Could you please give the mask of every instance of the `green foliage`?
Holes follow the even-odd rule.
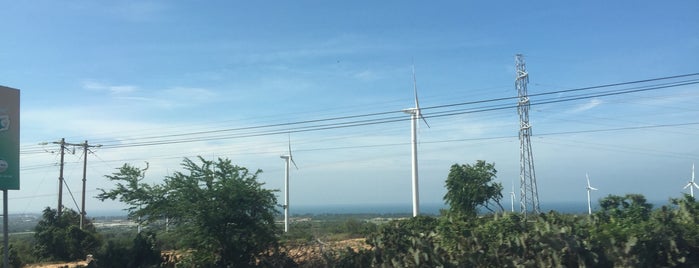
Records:
[[[155,248],[155,234],[151,232],[138,233],[130,245],[125,243],[121,243],[117,240],[110,240],[104,248],[94,255],[94,261],[89,264],[89,267],[101,268],[136,267],[158,267],[162,261],[160,250]]]
[[[328,263],[333,265],[330,267],[343,268],[353,268],[374,267],[373,262],[374,256],[371,251],[367,250],[360,250],[356,251],[353,249],[348,247],[338,251],[334,251],[323,254],[326,262],[326,267]]]
[[[53,260],[70,261],[84,259],[88,254],[93,253],[100,247],[101,239],[94,227],[89,219],[84,219],[84,225],[82,231],[79,226],[80,216],[75,211],[68,209],[64,209],[59,217],[56,210],[47,207],[43,212],[43,216],[35,228],[35,239],[36,243],[35,250],[36,254],[42,258],[48,260]]]
[[[155,216],[156,218],[161,215],[151,215],[150,210],[142,208],[144,204],[149,204],[154,203],[163,198],[164,192],[160,185],[149,185],[140,181],[144,179],[146,169],[140,169],[125,163],[118,172],[104,176],[111,181],[117,182],[116,187],[109,191],[102,189],[97,189],[102,192],[95,197],[103,201],[107,199],[113,200],[117,200],[130,206],[127,209],[130,219],[138,219],[142,221],[147,221],[149,216]]]
[[[24,266],[24,262],[22,260],[19,255],[18,250],[15,249],[11,243],[9,246],[9,254],[8,261],[9,267],[14,268],[19,268]],[[0,252],[4,252],[4,247],[0,247]],[[0,267],[5,267],[1,264],[4,264],[0,262]],[[0,256],[3,256],[5,254],[1,254]]]
[[[436,241],[437,237],[434,231],[438,223],[437,219],[426,216],[419,216],[408,219],[393,221],[379,227],[377,233],[368,236],[367,243],[373,247],[373,251],[367,251],[362,253],[373,258],[372,262],[383,267],[435,267],[444,262],[443,255],[444,255]],[[352,256],[353,259],[362,259],[367,257]]]
[[[592,219],[591,237],[590,242],[600,254],[606,257],[608,262],[623,266],[647,267],[654,266],[694,266],[699,265],[699,259],[694,253],[699,251],[699,232],[696,228],[696,224],[699,220],[699,206],[693,198],[687,195],[681,199],[671,199],[671,204],[675,205],[675,208],[664,206],[654,211],[642,195],[627,195],[623,196],[610,196],[600,201],[602,210],[596,213]]]
[[[291,222],[289,231],[283,234],[282,241],[306,242],[318,239],[324,240],[341,240],[357,238],[361,238],[377,230],[377,224],[368,219],[361,218],[373,217],[377,215],[351,214],[326,214],[324,215],[301,215],[296,217],[304,218],[303,217],[313,218],[313,221],[305,221]]]
[[[104,191],[97,197],[101,199],[117,199],[130,205],[130,217],[141,218],[145,223],[168,218],[174,232],[178,234],[184,244],[193,250],[190,261],[198,266],[253,266],[261,256],[275,252],[278,241],[274,217],[277,213],[276,208],[276,198],[273,191],[262,188],[263,184],[257,181],[260,170],[252,172],[246,168],[234,165],[228,160],[208,161],[200,157],[198,163],[186,158],[182,164],[185,172],[177,172],[165,179],[163,184],[150,186],[139,182],[143,175],[143,170],[125,164],[119,171],[108,178],[120,182],[114,190]]]
[[[600,201],[602,210],[591,216],[559,214],[555,212],[543,214],[531,221],[524,221],[518,213],[494,214],[475,217],[454,213],[447,213],[438,218],[420,217],[392,222],[379,226],[378,231],[367,236],[367,243],[373,247],[367,250],[337,252],[334,260],[338,267],[699,267],[699,227],[699,202],[687,195],[679,199],[671,199],[671,205],[654,210],[642,195],[630,194],[623,196],[610,196]]]
[[[11,234],[9,238],[10,252],[10,260],[11,267],[21,267],[25,265],[23,264],[37,262],[38,260],[34,250],[35,246],[34,238],[34,234],[19,234],[10,232]],[[4,250],[3,247],[0,246],[0,250]]]
[[[461,165],[455,164],[451,166],[445,185],[447,190],[444,199],[450,206],[449,212],[473,217],[477,215],[480,206],[494,213],[495,205],[502,211],[505,211],[500,203],[503,188],[501,184],[493,182],[496,177],[497,172],[492,163],[487,163],[482,160],[478,160],[475,165],[465,164]]]

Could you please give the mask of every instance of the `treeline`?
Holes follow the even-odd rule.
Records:
[[[601,210],[592,215],[575,215],[550,212],[526,219],[516,213],[496,213],[484,216],[468,217],[452,213],[446,213],[439,217],[418,217],[407,220],[393,222],[380,226],[378,231],[367,236],[367,242],[372,248],[355,251],[346,250],[327,263],[329,267],[699,267],[699,205],[694,198],[687,195],[682,198],[671,200],[671,204],[654,210],[642,195],[631,194],[624,196],[608,196],[600,201]]]

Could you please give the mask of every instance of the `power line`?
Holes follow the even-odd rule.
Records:
[[[401,116],[388,117],[322,124],[306,126],[302,125],[312,122],[325,122],[339,119],[332,118],[313,120],[300,121],[296,122],[252,127],[239,128],[236,130],[246,130],[296,125],[300,125],[295,128],[263,130],[244,133],[225,134],[219,135],[178,139],[170,139],[155,141],[150,141],[105,145],[104,148],[119,148],[148,146],[172,144],[205,141],[254,137],[275,135],[289,133],[307,132],[382,124],[390,123],[408,120]],[[565,98],[549,99],[537,102],[532,102],[531,105],[541,105],[572,101],[593,98],[626,94],[695,84],[699,84],[699,80],[693,80],[662,85],[646,86],[641,88],[625,89],[605,92],[597,94],[578,95]],[[495,105],[456,110],[452,110],[433,113],[425,116],[426,118],[443,117],[473,113],[477,113],[516,108],[518,105],[506,104]],[[353,118],[358,118],[382,114],[389,114],[395,112],[384,112],[371,114],[340,117],[344,119]],[[197,132],[197,134],[205,133],[207,134],[234,131],[235,129],[229,129],[225,130],[218,130]],[[184,136],[188,134],[179,134],[176,136]]]
[[[570,131],[548,132],[532,134],[532,137],[557,136],[564,135],[578,134],[621,131],[650,129],[685,126],[699,125],[699,122],[684,122],[686,123],[645,125],[611,128],[606,128],[586,129]],[[347,146],[324,147],[303,149],[298,149],[294,151],[301,152],[327,151],[334,150],[360,149],[362,148],[375,148],[399,146],[410,144],[406,142],[401,142],[399,143],[390,143],[363,145]],[[506,135],[502,136],[482,137],[473,138],[451,139],[437,140],[421,141],[420,144],[433,144],[458,142],[481,141],[518,138],[518,135]],[[110,162],[114,162],[135,161],[140,159],[135,158],[129,159],[105,160],[95,154],[95,155],[100,161],[105,163]],[[175,156],[173,157],[163,157],[167,159],[180,158],[183,156]],[[264,153],[244,153],[247,154],[266,154]],[[46,166],[50,168],[54,166]]]
[[[401,110],[380,112],[307,120],[245,127],[191,132],[126,139],[119,139],[124,143],[116,144],[105,143],[105,148],[120,148],[150,146],[192,142],[242,138],[275,135],[293,132],[305,132],[327,130],[390,123],[409,120],[401,116],[386,116],[386,115],[403,113]],[[540,105],[617,95],[695,84],[699,83],[699,80],[687,80],[683,81],[614,90],[597,93],[590,93],[571,96],[563,98],[550,98],[531,103],[531,105]],[[541,96],[581,91],[627,85],[695,76],[699,73],[687,74],[663,77],[572,89],[545,92],[529,95],[532,96]],[[443,117],[473,113],[479,113],[516,108],[518,106],[511,104],[493,104],[493,105],[433,112],[424,117]],[[421,109],[427,110],[496,102],[514,99],[518,97],[505,97],[425,107]],[[46,151],[29,147],[22,151],[23,154],[44,152]]]

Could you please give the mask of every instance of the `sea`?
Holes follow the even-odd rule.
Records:
[[[409,202],[405,204],[315,204],[311,205],[305,204],[296,205],[291,207],[290,211],[292,215],[315,215],[338,214],[373,214],[412,215],[412,206]],[[545,213],[551,211],[568,214],[587,214],[587,202],[547,202],[545,203],[540,203],[540,212]],[[440,210],[447,209],[447,205],[443,203],[428,203],[420,205],[420,214],[425,215],[440,215]],[[90,211],[88,212],[91,217],[110,216],[125,216],[126,212],[122,210],[104,210],[100,211]],[[658,208],[669,203],[666,201],[652,202],[654,208]],[[509,212],[512,208],[510,203],[503,204],[504,209]],[[598,210],[600,206],[593,204],[593,211]],[[515,204],[515,211],[520,211],[519,204]],[[280,207],[279,211],[283,212]],[[484,213],[488,211],[483,210]]]
[[[332,204],[324,205],[320,204],[318,205],[298,205],[291,208],[292,214],[299,215],[310,214],[308,215],[319,214],[401,214],[412,215],[412,204]],[[580,214],[587,213],[587,203],[565,202],[556,202],[552,203],[541,203],[540,208],[541,212],[547,212],[552,210],[557,212],[571,214]],[[427,215],[439,215],[441,210],[448,208],[447,204],[439,203],[420,204],[420,214]],[[506,206],[503,204],[504,209],[509,212],[512,208],[509,202]],[[515,204],[515,211],[520,211],[519,204]]]

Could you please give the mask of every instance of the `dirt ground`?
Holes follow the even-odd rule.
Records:
[[[83,267],[87,266],[87,262],[85,261],[79,261],[77,262],[58,263],[46,264],[31,264],[27,266],[24,267],[27,268],[60,268],[65,267],[67,266],[72,268],[73,267],[83,266]]]
[[[333,241],[323,242],[319,241],[313,242],[303,245],[298,245],[287,248],[286,253],[297,262],[304,262],[316,258],[321,258],[323,250],[337,250],[349,247],[355,250],[370,248],[362,237],[357,239],[351,239],[339,241]],[[24,267],[27,268],[60,268],[67,267],[72,268],[80,266],[87,266],[87,261],[79,261],[77,262],[58,263],[38,264],[31,264]],[[169,252],[163,252],[165,256],[172,257],[178,255],[168,251]]]

